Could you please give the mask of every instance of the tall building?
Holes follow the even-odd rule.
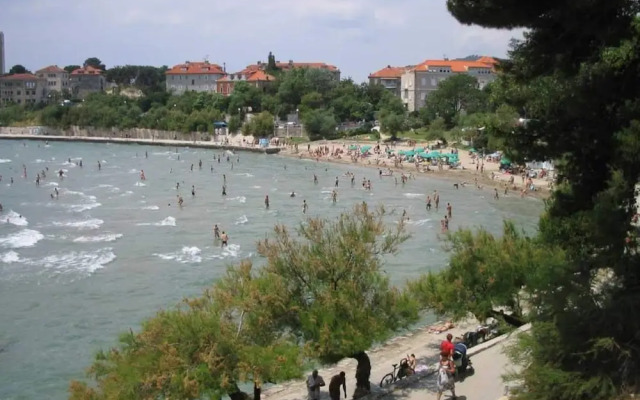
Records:
[[[61,68],[56,65],[51,65],[36,71],[36,74],[39,78],[43,78],[47,80],[47,86],[49,91],[53,94],[53,90],[59,94],[63,94],[63,92],[70,90],[70,84],[69,75],[67,71]]]
[[[401,67],[393,67],[389,65],[389,66],[369,75],[369,81],[370,85],[379,84],[383,86],[392,93],[398,97],[401,97],[401,79],[406,70],[413,68],[413,66]]]
[[[0,75],[3,75],[5,72],[5,57],[4,40],[4,36],[3,32],[0,31]]]
[[[9,104],[30,105],[47,101],[47,79],[28,73],[18,74],[8,75],[0,77],[0,106],[5,106]]]
[[[71,92],[74,97],[83,99],[90,94],[104,91],[106,87],[106,79],[102,70],[88,65],[87,67],[79,68],[71,72],[69,79],[69,84],[71,88]]]

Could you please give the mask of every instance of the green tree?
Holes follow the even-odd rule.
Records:
[[[284,304],[274,299],[282,290],[282,282],[265,276],[256,277],[249,262],[228,269],[226,276],[200,297],[185,300],[183,305],[173,310],[162,311],[144,323],[140,333],[131,332],[121,335],[118,347],[97,354],[88,374],[98,385],[93,388],[82,382],[72,382],[70,386],[71,399],[179,398],[183,399],[220,398],[227,394],[234,400],[249,398],[239,388],[239,383],[252,382],[258,389],[263,382],[273,382],[300,377],[302,368],[301,350],[290,337],[281,333],[274,321],[288,311]]]
[[[309,219],[294,232],[283,226],[276,226],[272,236],[258,243],[258,252],[267,259],[261,272],[281,281],[280,300],[285,301],[290,312],[282,316],[281,329],[299,337],[307,355],[325,362],[335,362],[346,357],[355,358],[358,362],[356,373],[356,392],[361,393],[369,391],[370,362],[366,352],[374,344],[387,338],[394,332],[417,320],[416,304],[408,294],[391,286],[383,267],[385,254],[393,254],[407,237],[402,222],[389,229],[384,222],[385,213],[382,208],[371,212],[364,203],[356,206],[352,212],[344,213],[336,220]]]
[[[306,94],[302,97],[300,106],[299,111],[303,114],[306,112],[317,109],[322,108],[325,103],[322,96],[319,92],[311,92]]]
[[[465,74],[457,74],[446,79],[438,84],[438,88],[430,94],[426,100],[426,104],[422,113],[424,120],[431,121],[438,117],[443,117],[448,127],[451,127],[461,112],[472,113],[481,111],[486,103],[486,97],[478,87],[478,83],[475,77]]]
[[[388,113],[383,113],[380,117],[381,128],[382,132],[391,135],[392,140],[396,140],[398,134],[406,129],[406,120],[404,114]]]
[[[517,3],[492,0],[448,0],[448,7],[459,21],[494,28],[523,28],[527,32],[523,40],[514,43],[511,58],[502,68],[505,84],[516,86],[503,91],[505,102],[520,111],[522,105],[530,121],[503,135],[507,148],[516,160],[557,159],[558,185],[540,222],[539,239],[547,245],[561,247],[567,258],[565,266],[546,282],[541,282],[532,303],[535,314],[531,334],[525,339],[536,345],[518,359],[525,365],[518,377],[530,391],[516,395],[518,399],[597,400],[619,399],[636,392],[640,386],[640,319],[632,316],[640,303],[639,291],[640,283],[637,229],[631,222],[636,211],[636,186],[640,179],[640,164],[636,156],[640,150],[640,74],[640,27],[637,2],[629,0],[560,3],[556,2]]]
[[[273,75],[273,74],[277,74],[280,70],[277,66],[275,57],[272,53],[271,50],[268,55],[267,63],[266,72]]]
[[[99,58],[95,57],[90,57],[85,60],[83,64],[84,67],[90,66],[105,71],[106,67]]]
[[[257,138],[271,137],[274,133],[274,119],[273,115],[265,111],[255,115],[251,118],[249,122],[245,123],[241,130],[244,135],[252,135]]]
[[[18,74],[31,73],[25,67],[19,64],[12,66],[9,71],[9,74]]]
[[[335,137],[336,133],[336,127],[337,125],[334,117],[329,111],[322,109],[314,109],[303,114],[302,119],[305,131],[311,140],[328,139]]]
[[[516,323],[527,319],[526,306],[531,300],[530,282],[535,289],[537,279],[548,279],[548,276],[539,277],[535,275],[542,271],[554,271],[562,269],[566,260],[561,249],[548,247],[518,231],[513,223],[505,222],[502,237],[498,238],[481,228],[477,233],[466,229],[453,233],[447,239],[447,248],[452,253],[449,263],[449,267],[439,272],[425,274],[418,280],[409,283],[410,288],[422,305],[440,315],[448,315],[458,319],[465,318],[470,311],[480,322],[489,317],[502,318],[499,308],[506,308],[512,318],[508,318],[507,323]]]
[[[232,115],[229,120],[228,127],[229,132],[231,133],[235,133],[239,131],[242,127],[243,123],[243,118],[239,115]]]
[[[81,68],[81,66],[79,65],[68,65],[63,68],[66,72],[70,73],[77,69]]]

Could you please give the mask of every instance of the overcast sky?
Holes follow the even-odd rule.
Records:
[[[386,66],[415,64],[427,59],[447,57],[454,58],[475,54],[505,56],[510,38],[521,35],[516,32],[491,30],[461,25],[447,11],[444,0],[33,0],[0,0],[0,28],[5,35],[6,68],[19,63],[32,70],[51,64],[59,65],[80,64],[88,57],[99,57],[108,67],[128,64],[161,66],[205,59],[220,64],[226,63],[228,73],[260,60],[265,61],[271,50],[279,61],[321,61],[336,65],[342,70],[342,76],[364,82],[368,74]]]

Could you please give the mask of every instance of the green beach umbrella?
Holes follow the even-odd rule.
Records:
[[[511,163],[510,159],[509,159],[505,157],[504,157],[500,160],[500,164],[502,165],[511,164]]]
[[[357,145],[350,145],[349,148],[349,150],[355,150],[357,149]]]
[[[418,147],[414,149],[416,153],[422,153],[424,151],[424,147]]]
[[[366,145],[368,146],[362,146],[360,150],[361,150],[361,153],[365,153],[369,150],[370,150],[372,146]]]

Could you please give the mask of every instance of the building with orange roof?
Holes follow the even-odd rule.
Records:
[[[194,62],[186,61],[185,63],[176,65],[165,72],[166,78],[166,90],[175,94],[182,94],[188,91],[205,92],[216,92],[217,88],[217,81],[227,75],[225,69],[219,65],[207,61],[201,62]]]
[[[239,72],[233,74],[229,74],[217,81],[217,92],[226,96],[230,95],[232,93],[237,82],[245,82],[263,91],[265,90],[267,86],[277,79],[273,76],[268,74],[261,69],[251,68],[254,66],[248,66],[248,67]]]
[[[30,105],[47,101],[47,80],[30,73],[19,74],[5,75],[0,77],[0,105],[5,106],[11,104]]]
[[[368,76],[370,85],[380,84],[399,98],[401,94],[401,78],[405,71],[413,67],[414,66],[400,67],[393,67],[389,65],[386,67],[373,73]]]
[[[47,87],[50,92],[54,91],[60,94],[66,91],[71,91],[70,82],[70,77],[69,73],[65,70],[61,68],[56,65],[51,65],[36,71],[36,75],[40,78],[47,79]]]
[[[84,67],[73,70],[69,76],[71,92],[74,97],[83,99],[90,94],[104,91],[106,86],[106,78],[104,75],[104,71],[89,65],[84,66]]]
[[[436,90],[441,82],[448,78],[457,74],[466,74],[475,77],[478,82],[478,87],[482,89],[491,82],[496,79],[496,72],[495,68],[498,61],[491,57],[484,56],[476,60],[451,60],[447,59],[439,60],[427,60],[407,70],[402,74],[400,96],[408,111],[415,111],[421,108],[426,104],[429,94]]]

